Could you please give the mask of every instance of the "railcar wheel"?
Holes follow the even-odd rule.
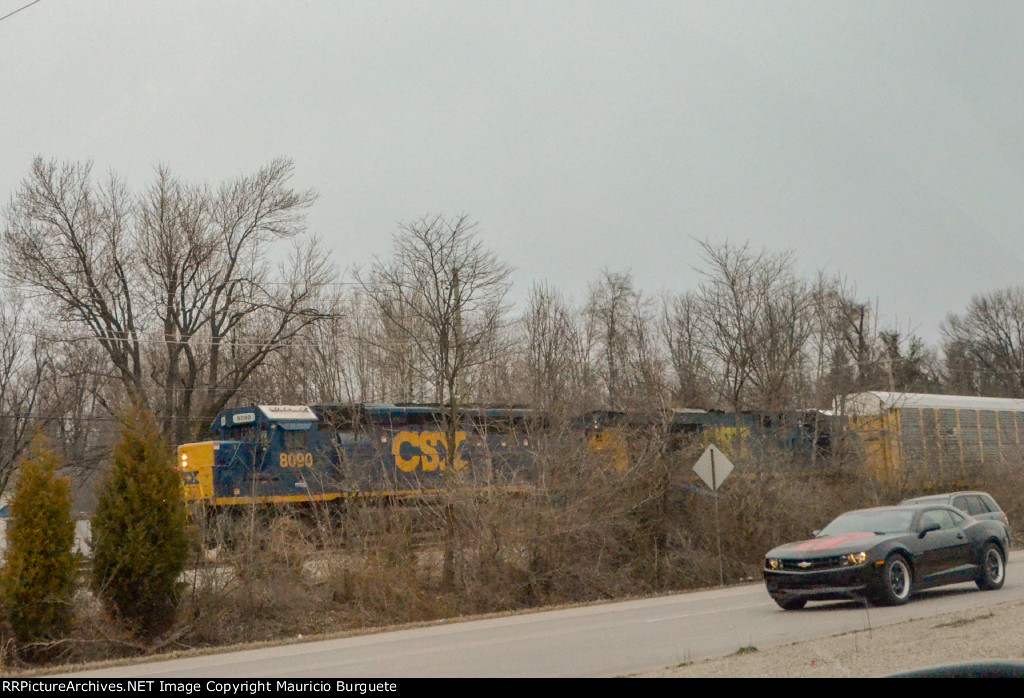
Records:
[[[905,558],[898,554],[894,554],[887,558],[882,569],[879,593],[875,600],[883,605],[900,605],[905,603],[910,599],[912,588],[912,572]]]
[[[801,610],[806,604],[806,599],[798,598],[781,598],[773,597],[773,599],[783,610]]]
[[[981,557],[981,572],[976,581],[977,586],[982,590],[995,590],[1002,587],[1005,579],[1005,561],[1003,553],[998,546],[993,543],[987,543],[983,550]]]

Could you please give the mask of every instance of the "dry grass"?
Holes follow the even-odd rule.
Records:
[[[768,447],[750,454],[761,463],[752,476],[735,475],[723,485],[715,524],[715,501],[688,471],[702,445],[669,454],[647,446],[635,449],[633,467],[623,471],[592,466],[584,449],[568,440],[541,449],[538,462],[540,487],[531,496],[479,495],[455,488],[439,501],[411,506],[354,505],[342,513],[313,510],[301,515],[248,511],[209,530],[205,521],[198,535],[221,544],[214,549],[198,547],[189,572],[182,579],[178,622],[171,632],[144,646],[114,624],[86,592],[77,595],[75,630],[58,651],[58,662],[110,660],[158,652],[181,651],[359,631],[448,619],[650,595],[719,584],[716,528],[721,532],[725,584],[759,579],[762,553],[783,541],[806,537],[844,509],[896,500],[901,493],[885,493],[861,476],[855,463],[809,464],[785,461]],[[1020,531],[1024,496],[1000,479],[973,484],[994,493]],[[12,664],[9,636],[0,630],[0,647],[7,671],[29,667]]]

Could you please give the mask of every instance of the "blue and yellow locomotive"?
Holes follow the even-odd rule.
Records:
[[[228,409],[219,414],[211,427],[211,440],[179,446],[178,463],[182,474],[186,501],[209,504],[220,509],[239,505],[329,502],[357,497],[397,499],[435,493],[447,485],[485,489],[524,489],[533,479],[532,439],[544,416],[533,410],[510,408],[460,409],[454,430],[446,426],[447,408],[440,406],[411,406],[376,404],[351,405],[265,405]],[[454,448],[447,442],[454,433]]]

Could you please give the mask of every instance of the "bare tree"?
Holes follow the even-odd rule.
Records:
[[[755,406],[773,407],[783,400],[782,391],[798,360],[807,334],[803,328],[791,330],[784,325],[789,320],[799,319],[805,308],[799,283],[792,277],[792,253],[752,252],[748,245],[736,246],[726,243],[716,247],[709,242],[701,242],[702,255],[708,268],[700,271],[704,278],[697,290],[699,334],[702,338],[704,351],[719,377],[717,389],[720,398],[729,409],[740,410]]]
[[[90,164],[58,164],[37,159],[7,210],[4,243],[7,276],[13,281],[40,290],[59,320],[80,323],[102,346],[119,378],[133,400],[142,398],[144,378],[141,356],[140,329],[137,323],[131,276],[139,264],[124,232],[130,228],[131,202],[123,183],[112,176],[98,186],[92,185]]]
[[[627,356],[629,333],[627,327],[629,306],[637,300],[630,273],[616,273],[605,269],[597,282],[591,286],[587,308],[587,314],[594,328],[599,344],[599,363],[606,387],[606,398],[610,406],[621,408],[625,391]]]
[[[43,430],[73,477],[76,503],[82,511],[92,509],[94,491],[92,477],[98,472],[116,433],[117,424],[110,411],[118,402],[118,396],[122,391],[105,354],[95,341],[69,342],[58,336],[47,340],[48,354],[39,411],[42,416]]]
[[[49,360],[43,340],[32,336],[23,299],[7,293],[0,301],[0,494],[5,490],[19,462],[28,451],[33,436],[41,421],[40,406],[42,386]]]
[[[963,315],[950,313],[942,327],[943,346],[947,359],[947,370],[951,371],[950,381],[962,391],[986,395],[1014,397],[1024,397],[1024,287],[1015,287],[973,296]]]
[[[367,275],[357,274],[357,278],[377,309],[387,334],[398,332],[401,340],[413,347],[422,363],[414,363],[412,368],[433,384],[434,401],[451,406],[453,420],[467,392],[464,382],[470,369],[479,365],[493,355],[496,335],[505,322],[508,308],[505,298],[510,285],[511,268],[484,247],[464,214],[454,219],[437,216],[401,226],[394,238],[392,256],[388,261],[377,261]],[[391,349],[381,341],[381,350]]]
[[[374,347],[363,340],[373,323],[369,305],[363,293],[348,289],[342,293],[335,293],[327,298],[324,306],[329,314],[328,321],[307,326],[293,347],[278,356],[274,362],[266,367],[268,374],[282,378],[287,384],[302,386],[301,393],[305,396],[297,401],[324,403],[370,401],[382,398],[383,374]]]
[[[94,186],[89,163],[59,164],[38,159],[7,209],[3,241],[8,279],[39,290],[53,316],[78,325],[100,345],[129,399],[155,410],[169,440],[182,442],[225,406],[265,360],[309,325],[324,320],[324,314],[315,308],[319,291],[334,275],[316,240],[297,240],[304,231],[303,210],[313,203],[315,193],[288,188],[293,166],[287,159],[274,160],[254,174],[225,183],[216,189],[179,182],[164,168],[158,168],[155,182],[145,194],[134,198],[114,175]],[[297,238],[291,257],[275,269],[268,259],[274,241]]]
[[[297,339],[261,367],[257,383],[268,391],[269,399],[297,402],[424,402],[434,398],[434,383],[423,378],[431,373],[422,358],[418,356],[407,332],[393,322],[384,320],[369,295],[360,288],[329,294],[320,305],[326,309],[326,321],[307,326]],[[406,326],[416,321],[408,316]]]
[[[431,331],[426,325],[426,321],[412,308],[393,298],[385,301],[387,310],[379,311],[376,305],[376,299],[371,296],[369,304],[374,308],[378,322],[369,323],[361,328],[360,338],[375,349],[378,364],[385,376],[383,385],[385,393],[400,402],[424,402],[430,399],[441,400],[437,392],[437,372],[432,367],[431,356],[423,351],[424,347],[416,341],[417,337],[431,336]]]
[[[756,350],[753,354],[751,383],[755,391],[756,406],[767,411],[780,411],[802,407],[801,401],[806,393],[805,370],[807,344],[813,327],[810,314],[811,298],[805,283],[796,278],[788,268],[777,275],[769,265],[764,269],[765,275],[757,281],[764,295],[759,312],[754,324]]]
[[[593,401],[593,382],[590,375],[589,348],[578,322],[578,314],[566,301],[558,291],[545,282],[534,285],[529,294],[527,308],[520,325],[523,336],[521,358],[521,384],[526,386],[525,399],[530,404],[546,409],[558,403],[573,403],[579,406]]]
[[[709,404],[708,387],[711,383],[699,333],[699,299],[695,294],[689,292],[673,296],[663,297],[660,328],[667,350],[674,379],[671,391],[671,400],[676,407],[702,407]]]
[[[519,338],[514,321],[502,324],[489,338],[481,348],[482,360],[468,371],[466,381],[467,391],[466,398],[472,402],[495,405],[509,405],[515,403],[517,394],[515,352],[511,350]]]
[[[809,352],[813,368],[811,380],[815,387],[815,403],[820,407],[829,407],[838,396],[873,389],[920,392],[932,392],[940,387],[938,362],[934,352],[918,337],[911,333],[895,329],[883,330],[879,328],[877,307],[857,299],[854,291],[840,278],[820,274],[811,288],[813,325]]]
[[[748,246],[714,245],[701,243],[707,267],[694,304],[701,352],[718,378],[720,400],[731,410],[752,409],[780,412],[812,406],[829,407],[837,395],[869,389],[922,390],[935,388],[935,360],[919,338],[893,330],[879,333],[872,306],[858,300],[840,279],[821,275],[811,284],[794,275],[792,253],[752,252]]]
[[[834,398],[841,392],[858,392],[862,383],[862,367],[866,365],[870,346],[867,335],[868,306],[852,300],[852,293],[841,278],[827,276],[820,271],[811,288],[812,303],[811,307],[812,325],[808,352],[811,358],[811,368],[815,394],[812,402],[819,407],[826,408],[831,407]]]
[[[591,285],[586,313],[596,341],[598,354],[597,364],[604,379],[608,405],[621,410],[641,402],[646,405],[663,403],[663,366],[651,315],[651,301],[635,288],[631,274],[627,272],[611,272],[605,268],[597,282]]]

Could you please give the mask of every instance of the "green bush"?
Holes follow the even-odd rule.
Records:
[[[75,587],[76,566],[72,550],[74,539],[74,523],[71,513],[70,485],[67,479],[56,477],[58,458],[48,447],[44,437],[37,437],[27,458],[21,465],[10,507],[4,568],[0,576],[0,595],[10,627],[21,648],[21,654],[29,659],[44,659],[51,653],[50,644],[68,635],[73,615],[71,602]]]
[[[92,525],[93,548],[92,587],[110,614],[119,619],[142,638],[149,639],[165,631],[174,623],[178,601],[176,585],[187,559],[189,543],[181,485],[173,455],[162,438],[151,414],[137,407],[126,416],[119,441],[115,447],[113,464],[102,484]]]

